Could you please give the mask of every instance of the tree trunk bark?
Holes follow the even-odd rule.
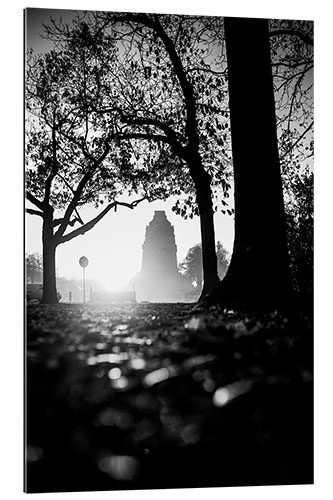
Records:
[[[225,277],[209,298],[209,302],[234,307],[276,307],[288,300],[290,284],[284,208],[277,139],[275,109],[267,20],[257,19],[225,18],[225,30],[228,66],[229,97],[235,192],[235,236],[233,252],[229,268]]]
[[[200,301],[219,284],[215,245],[214,214],[212,202],[212,195],[210,183],[210,175],[204,170],[200,160],[197,160],[195,170],[192,166],[191,173],[195,185],[196,193],[196,200],[198,207],[200,219],[200,224],[202,251],[203,285],[199,301]]]
[[[52,216],[45,216],[43,223],[42,237],[43,247],[43,295],[41,303],[48,304],[53,304],[58,302],[56,287],[56,274],[55,270],[56,266],[55,262],[56,246],[54,241],[52,221]]]
[[[203,275],[202,256],[202,246],[201,249],[200,260],[197,273],[197,280],[196,278],[198,288],[198,292],[200,292],[200,296],[201,295],[203,288]]]

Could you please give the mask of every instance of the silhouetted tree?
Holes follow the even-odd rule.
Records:
[[[147,14],[95,13],[94,19],[86,19],[93,26],[100,26],[107,47],[109,39],[116,40],[119,48],[119,64],[110,68],[109,90],[106,82],[104,93],[109,102],[97,111],[112,119],[116,118],[128,127],[121,137],[130,141],[141,155],[139,139],[170,146],[166,151],[175,167],[166,176],[167,181],[178,186],[178,196],[183,192],[187,195],[185,202],[178,201],[174,209],[183,216],[199,214],[203,252],[204,294],[218,283],[213,216],[212,190],[223,187],[226,197],[229,187],[230,158],[227,131],[229,125],[226,95],[223,89],[225,70],[222,66],[223,56],[217,54],[215,40],[221,40],[222,19],[215,18],[215,24],[208,18]],[[61,41],[67,29],[59,23],[49,28],[49,34]]]
[[[225,18],[225,30],[228,66],[229,98],[234,172],[235,204],[235,239],[231,261],[226,276],[209,298],[209,302],[242,307],[275,307],[288,300],[290,292],[290,282],[284,208],[278,149],[271,62],[267,20],[255,19]]]
[[[180,265],[180,270],[183,275],[196,287],[200,294],[202,290],[203,273],[202,264],[202,247],[200,243],[198,243],[190,248],[184,260]],[[230,259],[227,250],[223,247],[222,243],[218,241],[216,245],[216,249],[217,263],[219,279],[222,279],[226,273],[229,263]]]
[[[174,154],[179,161],[172,160],[178,174],[171,179],[180,186],[179,195],[183,192],[187,194],[185,202],[178,200],[174,210],[184,216],[199,213],[200,217],[203,248],[204,280],[204,294],[217,280],[216,260],[214,254],[213,208],[212,193],[217,185],[223,188],[224,196],[228,196],[229,181],[228,174],[230,140],[227,95],[226,62],[223,37],[223,18],[166,15],[101,12],[87,18],[87,22],[93,26],[97,23],[104,34],[104,40],[117,40],[122,63],[110,69],[112,76],[116,75],[117,83],[112,81],[112,99],[99,112],[112,116],[118,115],[120,122],[127,125],[125,136],[130,140],[147,139],[165,147],[170,159]],[[311,128],[309,120],[311,106],[306,107],[310,89],[305,90],[302,79],[311,68],[311,53],[291,42],[295,37],[311,47],[311,22],[272,20],[269,34],[273,42],[274,69],[276,93],[279,110],[279,132],[280,148],[285,158],[296,151],[299,159],[299,148],[304,148],[301,140]],[[50,28],[49,33],[61,39],[67,29],[61,23]],[[222,209],[232,212],[224,199]],[[305,131],[300,128],[300,107],[303,111],[301,127],[306,127]],[[183,174],[184,167],[190,172],[190,178]],[[303,76],[299,77],[299,67],[301,67]]]
[[[103,61],[108,72],[93,82],[103,96],[103,100],[86,99],[86,110],[104,120],[105,127],[117,124],[118,139],[129,143],[136,158],[145,158],[148,152],[151,158],[160,158],[165,169],[159,168],[160,173],[165,176],[166,184],[173,185],[175,194],[186,193],[185,203],[178,201],[174,209],[184,216],[199,212],[203,246],[204,294],[218,281],[214,238],[212,194],[217,186],[221,186],[226,198],[230,184],[228,174],[230,142],[225,50],[223,40],[223,20],[219,18],[120,13],[82,13],[73,24],[75,32],[80,25],[85,26],[87,37],[91,36],[90,31],[99,35],[93,40],[99,51],[107,52],[114,49],[113,58]],[[280,149],[286,157],[302,145],[302,139],[311,127],[308,123],[309,116],[302,115],[307,130],[292,131],[295,142],[291,143],[290,124],[298,120],[298,110],[301,103],[305,106],[303,83],[298,79],[294,64],[304,64],[303,74],[311,70],[310,54],[296,48],[293,55],[289,50],[292,45],[288,41],[292,37],[311,43],[311,24],[298,26],[299,22],[271,21],[270,39],[275,40],[277,49],[274,53],[275,77],[283,79],[283,85],[277,90],[279,106],[284,114],[288,106],[288,131],[283,128],[286,122],[285,117],[279,118],[280,132]],[[60,48],[62,43],[72,36],[72,29],[61,22],[52,22],[46,29],[46,33]],[[148,178],[152,171],[150,162],[146,162],[146,169],[141,171]],[[223,198],[223,210],[233,213]],[[279,44],[282,36],[287,42]],[[128,179],[132,175],[128,168]],[[288,47],[285,51],[280,46]]]
[[[313,132],[313,69],[314,65],[313,54],[313,22],[297,20],[271,20],[269,33],[270,39],[274,89],[277,114],[277,122],[280,162],[286,212],[288,246],[290,258],[292,285],[296,292],[304,294],[311,294],[313,286],[313,169],[312,160],[314,151]]]
[[[95,108],[103,98],[100,88],[107,62],[105,58],[113,59],[114,51],[111,43],[107,52],[101,52],[97,43],[98,33],[91,33],[83,23],[62,50],[54,50],[38,56],[28,53],[26,69],[26,169],[26,198],[34,207],[25,209],[28,213],[42,218],[43,268],[43,303],[57,303],[55,276],[55,256],[57,246],[91,230],[110,210],[120,205],[133,209],[145,196],[146,179],[139,168],[131,174],[131,179],[128,183],[128,170],[131,163],[131,150],[117,140],[119,132],[115,123],[92,111],[89,103],[94,102]],[[84,223],[79,213],[80,206],[93,202],[97,208],[105,203],[105,208],[89,221]],[[131,194],[140,191],[142,197],[129,203],[117,201],[116,197],[124,191],[123,182]],[[149,177],[160,196],[162,188],[158,181],[158,174]],[[75,223],[80,225],[74,230]]]
[[[202,290],[203,275],[202,268],[202,249],[201,244],[198,243],[189,249],[184,260],[179,267],[180,271],[195,287],[200,294]]]
[[[293,290],[305,298],[313,295],[313,253],[314,249],[313,204],[313,173],[305,171],[303,175],[293,176],[290,187],[293,197],[290,196],[286,205],[287,237],[290,260],[291,275]]]
[[[314,66],[313,53],[313,22],[297,20],[269,20],[269,31],[274,92],[277,114],[277,127],[282,178],[285,192],[289,190],[289,175],[296,176],[300,167],[310,164],[313,154],[313,70]]]

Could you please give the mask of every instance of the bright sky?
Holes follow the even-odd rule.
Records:
[[[118,207],[117,213],[111,212],[90,231],[85,234],[59,246],[57,250],[57,272],[59,276],[72,277],[81,277],[82,271],[78,263],[79,258],[83,255],[87,256],[90,264],[86,270],[86,277],[97,280],[104,286],[111,289],[118,289],[126,284],[141,269],[142,251],[142,245],[144,241],[146,225],[152,220],[155,210],[165,210],[168,219],[174,227],[177,247],[177,257],[179,263],[184,259],[189,248],[200,241],[200,233],[199,218],[185,220],[170,211],[175,199],[166,202],[142,203],[133,210],[123,207]],[[31,9],[27,18],[26,42],[28,47],[33,47],[36,52],[47,50],[51,45],[38,35],[42,30],[42,22],[49,22],[50,14],[55,18],[61,15],[64,20],[70,20],[71,11]],[[42,252],[41,233],[41,217],[27,215],[26,220],[26,253]],[[233,244],[234,228],[233,219],[220,213],[215,215],[216,241],[221,241],[230,252]],[[96,210],[88,208],[84,211],[80,211],[84,221],[88,221],[96,215]]]
[[[189,248],[200,241],[200,234],[199,217],[185,220],[171,211],[172,199],[165,202],[159,201],[151,203],[143,202],[133,210],[123,207],[119,207],[116,213],[111,211],[90,231],[85,234],[59,246],[57,250],[57,271],[59,276],[72,277],[81,277],[82,271],[78,263],[79,258],[84,255],[89,258],[89,265],[86,271],[86,277],[95,279],[108,289],[118,289],[125,285],[141,269],[142,251],[146,227],[152,219],[155,210],[165,210],[168,219],[174,227],[177,247],[177,258],[179,263],[184,259]],[[26,249],[27,253],[42,251],[41,236],[41,217],[26,215]],[[222,214],[215,214],[216,239],[221,241],[228,250],[232,249],[234,229],[233,218]],[[81,210],[84,222],[90,220],[97,212],[93,209]]]

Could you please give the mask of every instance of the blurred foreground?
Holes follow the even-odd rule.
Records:
[[[313,354],[312,321],[305,315],[281,316],[277,314],[256,314],[248,316],[231,311],[191,312],[192,304],[77,305],[58,304],[53,306],[29,305],[27,311],[26,367],[27,371],[27,454],[26,490],[32,492],[139,489],[294,484],[313,483]]]

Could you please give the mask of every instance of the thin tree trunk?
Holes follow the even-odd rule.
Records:
[[[202,247],[201,249],[200,256],[200,260],[197,273],[197,280],[198,292],[200,292],[200,296],[201,295],[203,288],[203,276],[202,257]]]
[[[45,304],[52,304],[58,302],[56,287],[56,275],[55,270],[56,266],[55,262],[56,246],[54,242],[52,220],[52,216],[45,216],[43,223],[42,237],[43,247],[43,296],[41,302]]]
[[[290,286],[282,187],[278,151],[274,99],[267,20],[255,19],[225,18],[225,30],[228,66],[229,96],[235,192],[235,237],[232,257],[226,276],[209,298],[210,303],[219,303],[226,306],[255,307],[274,307],[286,301],[290,291]]]
[[[201,293],[200,300],[209,292],[215,288],[219,282],[217,270],[217,263],[215,247],[214,215],[212,203],[211,180],[210,176],[203,167],[199,151],[199,140],[197,126],[197,117],[196,109],[197,105],[193,86],[184,68],[180,57],[173,42],[164,30],[156,15],[155,20],[155,27],[168,53],[183,92],[185,102],[187,118],[186,119],[186,133],[188,141],[188,152],[190,152],[187,160],[191,177],[194,183],[196,191],[196,197],[200,219],[202,250],[203,288]]]
[[[217,262],[215,246],[214,214],[212,202],[212,195],[210,183],[210,175],[204,170],[200,160],[197,159],[196,168],[190,169],[196,190],[196,200],[198,207],[200,219],[200,224],[202,251],[203,285],[199,301],[200,301],[211,291],[218,285],[219,281],[217,267]]]
[[[206,198],[198,203],[200,218],[200,224],[202,247],[202,257],[203,279],[203,286],[200,298],[200,300],[218,285],[219,281],[217,270],[217,261],[215,247],[215,238],[214,229],[213,210],[210,195],[212,193],[204,193],[206,194],[200,193],[202,197]]]

